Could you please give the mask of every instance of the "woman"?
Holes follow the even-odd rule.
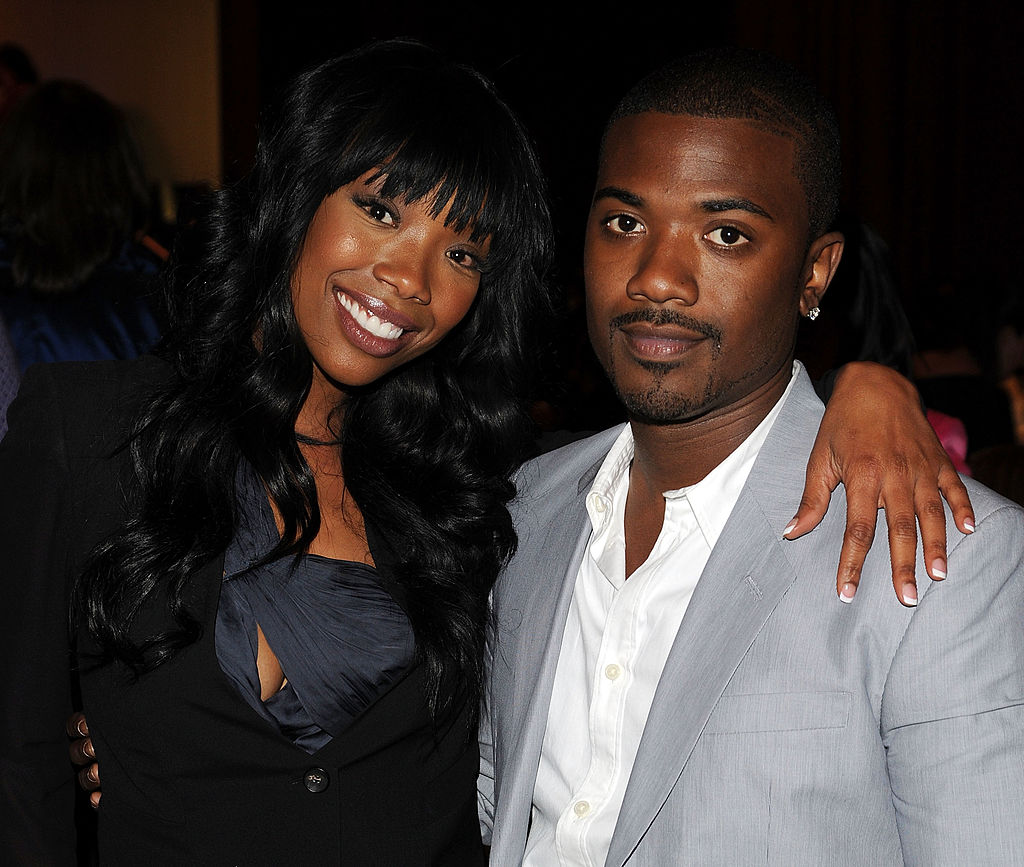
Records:
[[[480,78],[418,46],[385,43],[329,62],[300,77],[262,140],[256,168],[246,185],[221,195],[198,256],[182,254],[170,275],[171,332],[159,359],[30,373],[0,452],[0,518],[10,552],[0,624],[8,640],[0,665],[3,778],[9,816],[20,818],[3,842],[8,860],[60,862],[71,858],[70,778],[60,724],[74,704],[64,627],[70,597],[77,679],[103,770],[100,852],[107,863],[234,863],[471,864],[483,859],[475,816],[476,749],[473,737],[490,585],[516,542],[506,507],[522,438],[518,400],[533,356],[526,320],[549,315],[543,280],[551,231],[536,164],[521,128]]]
[[[18,430],[36,439],[30,501],[20,500],[36,517],[18,522],[35,574],[53,580],[66,556],[73,566],[82,697],[111,762],[101,836],[105,860],[282,862],[303,859],[368,863],[383,856],[376,828],[388,816],[387,842],[399,863],[413,842],[424,860],[462,863],[479,851],[474,792],[477,759],[470,745],[489,587],[515,539],[505,507],[522,441],[518,402],[532,356],[525,321],[549,311],[543,284],[551,233],[539,173],[522,129],[480,78],[416,46],[382,45],[333,61],[299,77],[263,142],[249,183],[222,195],[197,255],[183,255],[170,274],[170,332],[163,357],[124,366],[79,367],[29,378]],[[26,711],[41,720],[71,700],[43,660],[54,653],[63,602],[42,608],[22,602],[32,614],[36,665],[10,675],[37,697]],[[138,778],[154,736],[185,759],[142,771],[166,779],[153,788]],[[72,536],[47,563],[42,535],[56,527]],[[25,442],[12,433],[3,469],[8,478]],[[49,400],[76,425],[70,438],[43,405]],[[69,528],[65,509],[89,516],[85,526]],[[178,732],[161,734],[151,725],[154,712]],[[298,623],[302,605],[327,619]],[[312,645],[333,657],[308,661]],[[76,452],[70,471],[56,452]],[[131,448],[107,455],[132,432]],[[278,595],[265,600],[262,581]]]
[[[142,232],[149,215],[149,196],[142,162],[123,115],[101,95],[77,82],[53,80],[40,85],[23,100],[0,132],[0,310],[6,319],[22,371],[35,362],[134,358],[151,347],[161,332],[149,302],[166,253]]]

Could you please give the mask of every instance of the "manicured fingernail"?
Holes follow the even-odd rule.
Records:
[[[842,586],[839,596],[840,601],[843,603],[848,604],[852,602],[856,593],[857,587],[851,583],[847,583]]]
[[[794,531],[799,521],[795,518],[787,525],[782,534],[783,538],[787,537],[790,533]]]
[[[86,775],[89,780],[93,782],[98,782],[98,770],[93,764],[88,770]]]
[[[918,601],[917,591],[915,585],[911,583],[908,583],[903,586],[902,595],[902,599],[905,605],[910,606],[916,606]]]
[[[95,752],[94,747],[90,739],[85,742],[83,746],[83,753],[90,757],[95,758]]]
[[[933,579],[937,580],[941,580],[945,579],[947,575],[946,570],[946,561],[941,558],[937,558],[932,563],[931,574]]]
[[[78,735],[83,737],[87,735],[87,731],[85,730],[84,719],[79,719],[76,724],[76,731]]]
[[[973,520],[967,518],[964,522],[964,531],[969,534],[974,533],[975,531],[975,526]]]

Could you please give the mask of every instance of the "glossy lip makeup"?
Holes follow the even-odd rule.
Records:
[[[386,357],[396,353],[413,338],[418,329],[412,320],[391,308],[381,300],[357,291],[335,285],[332,289],[339,313],[342,328],[352,344],[367,354],[376,357]]]

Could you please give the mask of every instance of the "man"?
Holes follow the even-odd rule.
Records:
[[[492,864],[550,865],[1024,863],[1024,526],[1019,508],[977,486],[971,488],[978,533],[962,537],[950,531],[949,580],[923,587],[917,609],[890,604],[886,546],[871,549],[856,604],[841,605],[826,578],[843,542],[843,505],[830,510],[818,530],[795,541],[780,540],[823,409],[792,353],[800,315],[813,319],[842,254],[843,237],[827,231],[838,199],[838,135],[831,111],[804,81],[766,57],[719,50],[675,64],[641,82],[619,105],[606,131],[585,250],[589,330],[597,354],[628,412],[630,424],[542,457],[521,471],[517,520],[519,551],[495,589],[495,637],[482,749],[481,807],[493,818]]]

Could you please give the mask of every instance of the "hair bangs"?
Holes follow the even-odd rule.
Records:
[[[413,202],[428,201],[431,214],[435,219],[444,213],[444,224],[458,232],[469,230],[472,240],[477,241],[500,234],[506,229],[521,222],[515,171],[509,171],[516,158],[507,144],[488,130],[508,128],[509,120],[496,121],[487,112],[475,113],[470,122],[458,122],[438,106],[420,104],[417,110],[406,98],[396,102],[386,102],[363,118],[343,151],[335,181],[338,187],[374,170],[369,180],[383,179],[382,196]],[[395,135],[395,130],[415,130],[401,139]],[[415,113],[410,123],[409,112]]]

